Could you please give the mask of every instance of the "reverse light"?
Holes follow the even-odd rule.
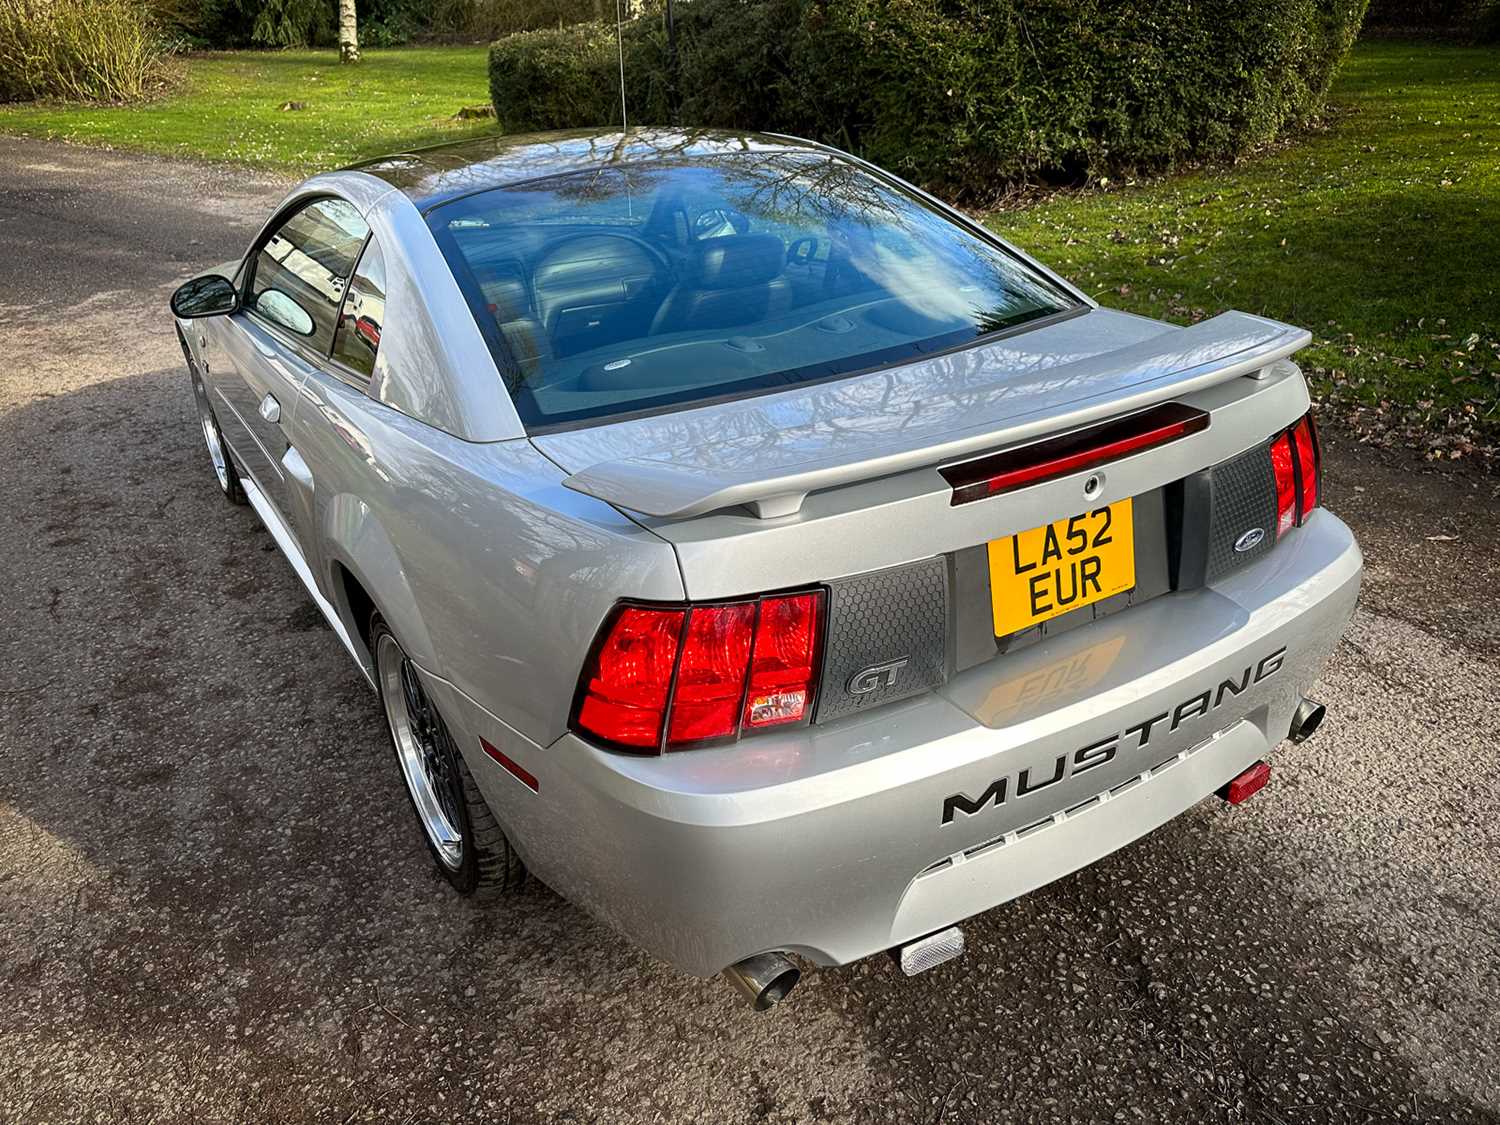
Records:
[[[605,624],[583,677],[573,726],[582,733],[621,749],[650,754],[733,741],[750,730],[802,722],[810,718],[818,672],[818,647],[824,593],[815,591],[720,604],[681,606],[620,606]]]
[[[744,714],[744,725],[755,728],[798,722],[807,714],[814,683],[814,659],[822,599],[821,592],[765,599],[761,604]]]

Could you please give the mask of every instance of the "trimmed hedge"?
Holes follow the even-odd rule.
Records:
[[[1239,153],[1313,117],[1360,26],[1367,0],[943,0],[697,0],[677,6],[679,120],[694,125],[763,129],[812,137],[848,149],[949,196],[983,201],[1019,179],[1096,176]],[[619,79],[613,26],[590,25],[506,37],[490,48],[490,84],[498,118],[506,129],[529,130],[619,123]],[[625,29],[628,109],[632,125],[673,121],[661,20],[647,16]]]

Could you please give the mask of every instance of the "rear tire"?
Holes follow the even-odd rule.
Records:
[[[415,816],[435,865],[447,882],[462,895],[489,899],[518,892],[525,880],[526,870],[482,794],[417,671],[383,618],[377,612],[371,618],[370,647],[375,663],[377,685],[394,752]]]
[[[196,369],[190,365],[191,380],[201,428],[216,480],[222,494],[229,503],[236,505],[248,504],[248,498],[241,484],[237,468],[233,461],[208,396],[207,390]]]

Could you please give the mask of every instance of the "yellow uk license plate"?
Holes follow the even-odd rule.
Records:
[[[1132,501],[1127,500],[988,543],[995,636],[1007,636],[1060,615],[1135,587]]]

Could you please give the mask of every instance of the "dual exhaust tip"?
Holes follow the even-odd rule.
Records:
[[[779,1003],[787,997],[800,980],[801,971],[786,955],[776,952],[768,952],[749,957],[724,970],[724,974],[731,984],[748,999],[755,1011],[765,1011]]]
[[[1326,707],[1313,699],[1303,698],[1294,711],[1288,734],[1288,739],[1294,743],[1301,743],[1314,734],[1320,726],[1326,714]]]

